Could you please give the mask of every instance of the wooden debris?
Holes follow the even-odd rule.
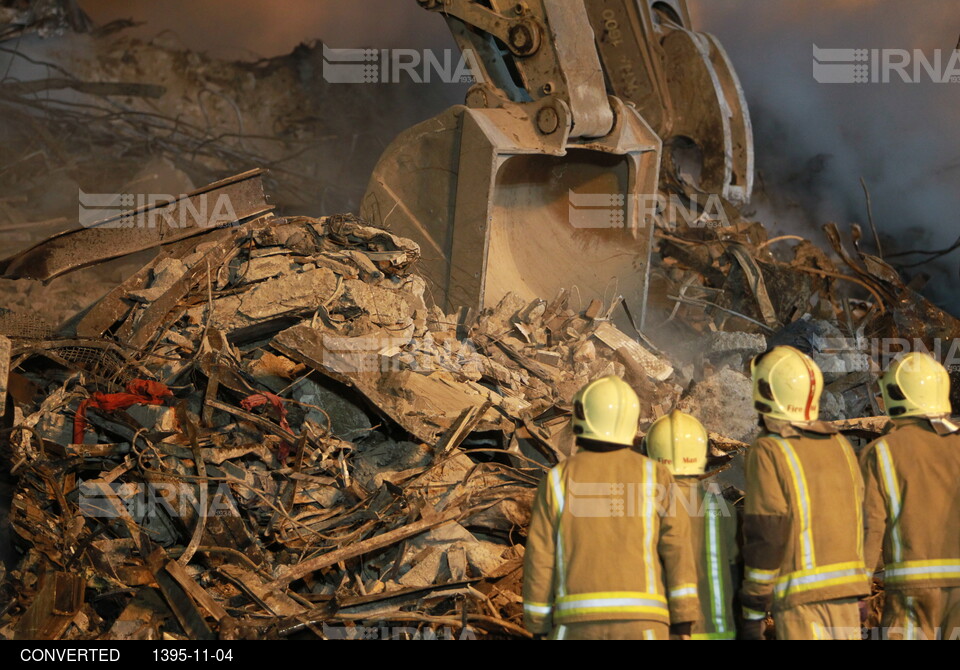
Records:
[[[300,563],[273,583],[279,585],[286,585],[313,572],[351,558],[390,546],[396,543],[457,518],[461,513],[460,508],[453,508],[440,515],[429,517],[364,541],[355,543],[336,551]]]
[[[232,565],[224,565],[217,570],[232,582],[240,586],[246,593],[271,614],[285,617],[294,616],[305,611],[304,607],[296,602],[284,593],[283,589],[273,584],[264,584],[257,575]]]

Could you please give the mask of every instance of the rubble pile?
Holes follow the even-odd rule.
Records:
[[[0,636],[37,639],[271,637],[318,633],[336,622],[402,622],[524,637],[520,591],[523,535],[534,490],[544,470],[570,453],[569,402],[576,389],[597,376],[621,374],[642,390],[648,422],[668,411],[680,394],[670,364],[615,327],[609,317],[617,306],[594,302],[577,312],[568,293],[526,304],[509,295],[493,309],[446,314],[430,305],[424,281],[412,271],[420,250],[411,242],[344,215],[320,219],[263,217],[237,227],[216,229],[166,247],[154,260],[52,334],[35,332],[9,321],[11,405],[4,458],[17,478],[10,521],[23,557],[4,582],[6,606],[0,617]]]
[[[0,40],[10,73],[0,90],[10,156],[0,194],[0,242],[19,252],[0,262],[0,561],[0,637],[8,639],[241,639],[364,635],[344,625],[394,625],[439,635],[530,637],[522,627],[523,545],[535,488],[547,470],[573,452],[570,398],[588,382],[610,374],[625,377],[641,398],[640,433],[673,408],[692,413],[710,429],[712,465],[728,499],[742,498],[742,454],[759,430],[753,405],[749,361],[772,346],[789,343],[811,354],[825,373],[822,418],[865,442],[885,429],[875,382],[884,356],[908,347],[960,354],[960,322],[921,297],[922,275],[907,282],[890,263],[861,249],[862,231],[854,224],[846,242],[836,224],[824,226],[833,254],[796,235],[774,237],[727,201],[715,208],[665,152],[660,187],[669,206],[658,215],[647,302],[629,306],[619,295],[584,300],[575,286],[530,302],[509,294],[494,306],[446,313],[435,305],[433,286],[418,274],[419,245],[351,216],[274,216],[260,180],[266,179],[283,213],[351,209],[382,145],[431,105],[418,89],[392,86],[400,112],[385,116],[371,88],[332,88],[322,81],[323,45],[305,44],[287,57],[233,64],[184,50],[162,35],[147,44],[121,34],[129,21],[91,29],[73,0],[33,4],[0,0]],[[137,194],[187,193],[136,199],[134,208],[33,243],[73,223],[77,198],[111,192],[126,204]],[[19,39],[65,32],[85,48],[20,53]],[[252,165],[269,166],[275,175],[254,169],[194,191],[194,185]]]
[[[36,33],[44,37],[58,36],[68,32],[83,32],[92,29],[92,23],[80,8],[75,0],[62,0],[28,3],[15,0],[3,0],[0,4],[0,41],[15,39],[27,34]]]
[[[641,396],[641,429],[675,408],[691,412],[711,429],[713,463],[729,499],[742,497],[741,455],[757,431],[748,362],[772,345],[791,344],[812,353],[826,373],[825,415],[851,436],[874,437],[884,428],[875,397],[876,360],[862,344],[884,338],[955,341],[960,323],[923,299],[880,259],[858,251],[857,260],[845,250],[836,226],[826,228],[847,273],[806,239],[768,239],[762,225],[740,219],[727,226],[660,225],[648,304],[637,326],[622,299],[582,301],[575,289],[529,303],[509,294],[493,307],[446,314],[433,303],[429,284],[415,272],[421,251],[415,243],[348,215],[319,218],[274,216],[264,198],[258,170],[215,183],[167,205],[152,205],[55,237],[2,261],[3,273],[19,280],[46,280],[153,249],[155,257],[57,328],[21,311],[0,312],[0,402],[6,402],[1,456],[15,479],[10,521],[20,559],[0,585],[0,637],[30,639],[190,639],[343,635],[343,624],[389,623],[479,635],[523,636],[521,594],[523,545],[534,489],[546,470],[573,452],[569,401],[586,382],[611,374],[623,376]],[[203,221],[206,203],[229,194],[235,221]],[[184,214],[188,225],[170,230],[145,223]]]
[[[692,386],[680,406],[727,436],[750,442],[749,422],[755,421],[750,406],[749,359],[774,345],[789,344],[811,354],[824,373],[826,389],[820,412],[825,420],[877,416],[883,413],[876,403],[878,364],[904,348],[924,348],[943,357],[960,343],[960,322],[919,295],[919,282],[905,283],[897,271],[883,260],[860,249],[861,229],[853,224],[850,236],[858,254],[849,254],[835,223],[823,227],[842,268],[823,250],[797,235],[769,238],[764,227],[737,214],[729,226],[666,225],[658,229],[660,258],[650,288],[652,309],[664,318],[646,320],[652,326],[645,332],[657,343],[692,364],[686,371]],[[688,342],[688,350],[669,346],[670,342]]]
[[[721,228],[659,227],[660,246],[644,333],[622,331],[621,299],[583,304],[569,291],[529,304],[509,294],[493,308],[446,314],[432,303],[428,284],[415,272],[420,249],[412,242],[349,216],[277,218],[267,212],[254,172],[210,186],[246,194],[235,225],[184,230],[163,239],[157,256],[57,329],[17,312],[0,314],[0,360],[9,373],[2,456],[16,478],[10,523],[22,556],[3,582],[0,635],[8,638],[91,639],[336,636],[344,623],[390,622],[483,635],[524,636],[520,593],[523,538],[536,485],[547,469],[571,453],[570,399],[586,382],[612,373],[628,379],[642,399],[642,428],[676,407],[697,415],[711,429],[714,463],[725,463],[721,480],[730,499],[740,498],[739,455],[757,432],[749,378],[749,359],[776,344],[791,343],[818,357],[826,376],[825,416],[853,435],[875,436],[883,429],[873,392],[876,365],[858,344],[872,337],[956,338],[958,322],[923,300],[879,259],[860,253],[860,264],[846,253],[835,230],[836,250],[855,274],[845,274],[805,239],[786,251],[756,223]],[[61,235],[3,262],[22,276],[47,277],[112,258],[112,249],[76,248],[109,232],[96,230]],[[132,253],[148,242],[119,229]],[[847,293],[840,284],[850,284],[864,296]]]

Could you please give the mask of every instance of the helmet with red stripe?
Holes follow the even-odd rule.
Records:
[[[824,385],[822,371],[811,358],[797,349],[787,346],[778,346],[754,359],[751,364],[755,407],[761,414],[776,419],[797,423],[811,422],[819,419],[820,401]]]

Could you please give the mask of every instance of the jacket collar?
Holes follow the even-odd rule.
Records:
[[[587,451],[605,453],[631,448],[631,445],[627,445],[602,441],[579,437],[576,441],[577,448]]]
[[[908,425],[919,425],[931,429],[940,436],[946,436],[960,432],[960,425],[954,422],[944,415],[943,417],[916,417],[894,418],[892,420],[894,425],[898,427]]]
[[[765,415],[761,415],[764,426],[768,432],[787,438],[791,438],[802,437],[803,432],[813,433],[823,435],[836,435],[839,431],[836,427],[828,423],[821,421],[799,422],[791,422],[784,420],[776,419]]]

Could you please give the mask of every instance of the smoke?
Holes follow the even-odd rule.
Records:
[[[808,0],[730,0],[722,3],[693,0],[691,6],[698,29],[715,33],[727,50],[743,84],[754,123],[757,163],[766,195],[757,199],[758,217],[773,228],[817,237],[820,225],[828,221],[868,223],[861,177],[866,179],[885,252],[949,247],[960,234],[960,145],[955,113],[960,96],[960,83],[936,83],[924,77],[917,83],[903,83],[894,75],[890,84],[819,84],[812,76],[812,47],[921,50],[932,58],[937,49],[947,64],[960,32],[960,15],[955,4],[927,0],[905,3],[894,0],[815,2]],[[960,252],[920,269],[934,276],[928,290],[931,297],[957,314],[960,301],[954,289]]]

